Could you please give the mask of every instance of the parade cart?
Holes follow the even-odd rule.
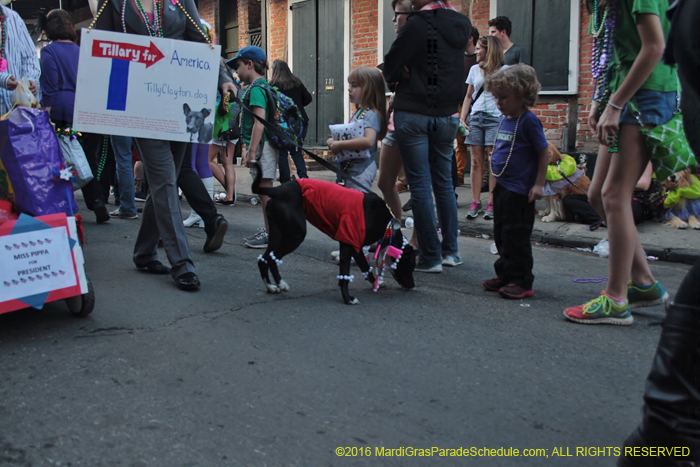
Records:
[[[47,113],[36,109],[17,108],[0,119],[0,211],[0,314],[29,307],[40,309],[48,302],[63,300],[74,315],[84,317],[92,312],[95,302],[95,293],[85,273],[82,245],[82,229],[80,216],[75,216],[77,206],[73,193],[74,172],[64,159],[57,134],[49,122]]]

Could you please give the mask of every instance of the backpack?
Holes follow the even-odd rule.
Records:
[[[280,92],[278,88],[269,86],[266,82],[265,84],[254,84],[266,90],[268,99],[268,116],[270,116],[270,122],[275,129],[265,127],[265,135],[272,146],[278,149],[290,151],[295,149],[297,145],[301,143],[304,131],[304,122],[300,110],[291,98]]]

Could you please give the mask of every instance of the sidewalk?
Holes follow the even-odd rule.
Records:
[[[700,257],[700,231],[690,229],[684,230],[675,229],[666,224],[653,221],[647,221],[638,226],[642,244],[648,256],[652,256],[665,261],[692,264]],[[561,222],[543,223],[538,216],[535,222],[534,230],[531,238],[534,243],[568,247],[592,248],[607,235],[607,229],[603,228],[591,232],[587,225]],[[465,185],[457,187],[459,226],[462,235],[469,236],[492,235],[492,221],[487,221],[482,218],[467,221],[465,217],[471,201],[470,185],[467,174],[465,178]],[[237,192],[238,202],[249,202],[254,197],[251,193],[251,178],[246,167],[236,167],[237,177]],[[335,181],[335,174],[329,170],[307,172],[311,178]],[[403,205],[410,197],[410,192],[399,194]],[[536,205],[540,212],[544,210],[544,202],[538,201]],[[487,200],[487,193],[481,193],[481,199],[484,206]],[[373,191],[382,196],[374,181]],[[216,182],[216,192],[223,191],[220,185]],[[412,216],[410,211],[402,214],[404,218]]]

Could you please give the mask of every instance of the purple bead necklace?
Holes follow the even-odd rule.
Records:
[[[617,0],[611,0],[608,5],[601,14],[599,6],[599,0],[594,0],[593,15],[591,19],[593,22],[594,38],[593,49],[593,57],[591,68],[595,84],[594,100],[598,101],[601,106],[605,106],[610,96],[610,71],[612,67],[612,59],[614,51],[614,40],[617,12]]]

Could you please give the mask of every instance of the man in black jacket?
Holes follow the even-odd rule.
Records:
[[[457,246],[457,207],[451,176],[453,145],[458,125],[456,114],[462,93],[462,83],[464,75],[464,52],[471,33],[471,23],[465,16],[458,13],[445,1],[412,0],[413,9],[385,58],[384,75],[387,82],[396,87],[393,105],[397,139],[411,192],[411,202],[420,249],[420,259],[415,271],[440,273],[443,265],[456,266],[462,263]],[[442,235],[442,244],[438,238],[431,187],[434,194]]]

